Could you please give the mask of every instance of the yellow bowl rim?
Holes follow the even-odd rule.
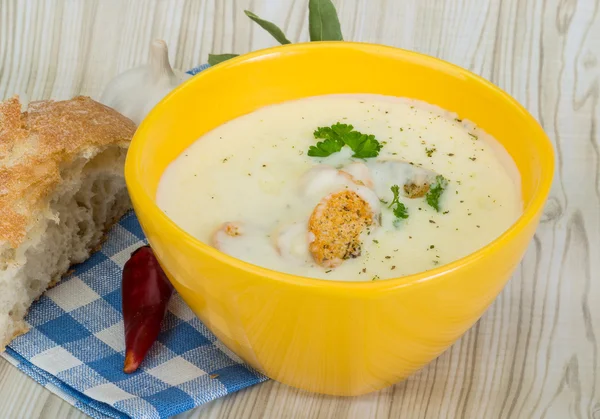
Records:
[[[255,51],[238,56],[206,69],[197,74],[175,88],[152,109],[137,129],[131,141],[125,164],[125,178],[130,193],[149,217],[157,219],[159,223],[165,223],[179,234],[182,241],[213,258],[241,270],[250,272],[265,279],[288,283],[305,287],[316,287],[325,289],[363,292],[367,289],[373,291],[381,291],[413,285],[443,277],[446,273],[457,270],[475,262],[496,249],[510,244],[517,234],[532,222],[545,203],[552,184],[554,172],[554,150],[551,142],[538,122],[522,105],[506,92],[489,81],[468,70],[441,59],[420,53],[386,45],[359,42],[341,41],[323,41],[282,45]],[[478,82],[482,88],[492,90],[501,98],[513,105],[516,111],[525,114],[530,123],[540,134],[528,140],[539,142],[539,148],[546,151],[541,157],[542,178],[529,205],[525,208],[521,216],[512,225],[493,241],[475,251],[461,258],[433,269],[404,276],[378,280],[359,281],[349,280],[345,281],[307,277],[277,271],[249,263],[224,253],[194,237],[180,227],[160,210],[154,199],[147,194],[138,179],[138,169],[144,144],[143,137],[162,108],[170,103],[181,89],[185,89],[191,83],[197,83],[207,74],[250,61],[264,59],[274,54],[299,52],[307,50],[329,48],[356,50],[372,53],[384,53],[404,56],[403,58],[455,73]]]

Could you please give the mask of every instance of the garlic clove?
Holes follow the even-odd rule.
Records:
[[[171,91],[178,85],[192,76],[172,68],[168,58],[168,49],[166,44],[163,40],[157,39],[150,44],[149,56],[147,64],[129,70],[117,76],[109,82],[100,98],[100,102],[116,110],[129,118],[138,126],[151,109]]]
[[[153,81],[158,82],[164,79],[170,80],[175,77],[176,77],[170,64],[168,56],[168,48],[164,40],[157,39],[151,42],[149,53],[149,59],[148,59],[150,70],[150,74]]]

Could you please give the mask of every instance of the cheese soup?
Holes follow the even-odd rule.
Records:
[[[203,135],[168,166],[160,181],[156,198],[158,205],[175,223],[195,237],[236,258],[273,270],[309,277],[349,281],[381,280],[429,270],[464,257],[491,242],[511,226],[522,213],[519,175],[513,160],[499,143],[472,123],[444,109],[416,100],[376,95],[325,95],[268,106],[230,121]]]

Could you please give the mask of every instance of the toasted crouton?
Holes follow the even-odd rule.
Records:
[[[362,244],[360,236],[364,229],[374,223],[374,212],[368,203],[355,192],[346,190],[331,194],[324,198],[315,208],[309,219],[309,232],[314,236],[314,240],[309,244],[309,250],[318,265],[328,268],[334,268],[340,265],[345,259],[360,257]]]
[[[237,222],[226,222],[221,225],[217,230],[215,230],[211,236],[211,245],[219,250],[223,250],[223,244],[224,240],[228,240],[230,238],[240,236],[243,234],[243,227],[241,223]]]
[[[431,183],[434,182],[438,173],[413,164],[413,163],[400,160],[382,160],[368,163],[368,167],[371,172],[375,190],[381,196],[389,192],[391,186],[395,184],[402,185],[403,192],[405,196],[411,199],[420,198],[426,195],[430,188]]]
[[[411,182],[404,184],[403,188],[406,195],[410,199],[422,197],[426,195],[430,188],[430,184],[428,182],[418,183]]]

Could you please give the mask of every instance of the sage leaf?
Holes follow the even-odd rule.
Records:
[[[339,19],[334,5],[331,0],[309,0],[309,32],[311,41],[342,41],[343,39]]]
[[[281,44],[289,44],[291,43],[286,37],[284,33],[278,26],[273,23],[268,21],[261,18],[255,14],[248,10],[244,10],[245,14],[252,20],[255,22],[270,34]]]
[[[209,54],[208,59],[208,61],[209,65],[213,66],[218,64],[222,62],[238,56],[238,54],[222,54],[218,55],[214,54]]]

